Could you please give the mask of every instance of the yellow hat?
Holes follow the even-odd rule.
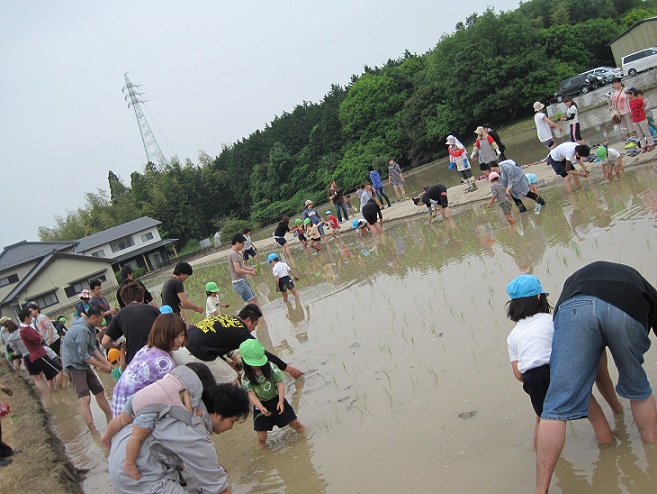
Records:
[[[120,358],[121,354],[121,353],[118,349],[114,348],[113,348],[108,351],[107,358],[110,363],[114,363]]]

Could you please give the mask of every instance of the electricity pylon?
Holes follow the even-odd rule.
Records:
[[[127,95],[123,96],[128,103],[128,108],[133,107],[140,131],[143,144],[147,157],[148,161],[154,163],[159,166],[164,166],[166,162],[165,158],[142,110],[141,106],[144,102],[140,99],[142,94],[137,90],[138,86],[131,83],[126,72],[125,72],[125,85],[122,89],[123,94],[127,89]]]

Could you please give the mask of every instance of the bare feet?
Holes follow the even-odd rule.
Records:
[[[131,477],[136,480],[140,480],[141,476],[139,471],[135,464],[136,463],[127,462],[127,461],[123,463],[123,467],[127,474]]]
[[[104,433],[100,438],[100,439],[104,445],[105,445],[108,450],[111,449],[111,441]]]

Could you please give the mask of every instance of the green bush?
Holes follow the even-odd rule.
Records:
[[[221,222],[220,239],[222,243],[230,242],[233,236],[237,233],[242,233],[245,228],[250,228],[254,230],[259,226],[256,224],[254,225],[252,221],[244,220],[233,217],[226,217]]]

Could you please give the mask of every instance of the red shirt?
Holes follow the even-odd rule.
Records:
[[[29,353],[30,362],[34,362],[39,358],[45,356],[46,352],[43,345],[43,340],[40,334],[31,326],[20,326],[20,335]]]
[[[332,229],[337,229],[339,228],[339,223],[336,217],[332,215],[331,215],[327,217],[327,219]]]
[[[630,110],[632,122],[640,122],[646,119],[645,106],[644,102],[642,98],[637,97],[629,101],[630,106]]]

